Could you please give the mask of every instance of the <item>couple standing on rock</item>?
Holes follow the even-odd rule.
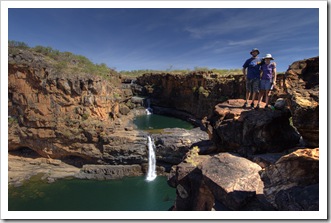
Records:
[[[258,94],[258,100],[257,104],[256,109],[260,109],[260,103],[263,96],[265,96],[265,104],[266,102],[265,108],[268,108],[269,92],[273,87],[276,83],[276,75],[277,77],[276,68],[276,62],[271,63],[271,60],[275,60],[274,59],[271,54],[266,54],[262,60],[258,57],[259,51],[256,47],[249,53],[253,56],[246,60],[243,66],[243,75],[246,80],[246,101],[243,107],[245,108],[248,107],[248,100],[252,94],[252,101],[250,106],[253,110],[254,106],[254,101],[257,94]]]

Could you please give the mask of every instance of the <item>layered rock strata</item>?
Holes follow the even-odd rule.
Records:
[[[137,78],[136,83],[143,87],[141,93],[151,98],[151,103],[155,106],[170,108],[188,113],[198,119],[201,119],[206,116],[209,116],[211,111],[210,108],[216,104],[231,98],[243,98],[245,93],[245,86],[242,80],[242,75],[225,75],[223,76],[208,72],[193,72],[185,75],[161,73],[162,74],[145,74]]]

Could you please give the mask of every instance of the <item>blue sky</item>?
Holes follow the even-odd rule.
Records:
[[[289,65],[295,61],[312,57],[319,55],[319,8],[148,8],[75,8],[21,8],[9,8],[8,13],[8,40],[22,41],[33,47],[37,45],[48,46],[61,51],[66,51],[85,56],[95,63],[105,63],[110,67],[119,71],[124,70],[153,69],[157,70],[178,69],[193,69],[197,67],[204,67],[222,69],[232,69],[241,68],[245,60],[250,57],[249,51],[255,47],[259,48],[261,58],[267,53],[271,53],[277,63],[278,71],[286,71]]]

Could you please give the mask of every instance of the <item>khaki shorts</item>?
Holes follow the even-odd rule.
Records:
[[[260,80],[257,78],[253,78],[255,79],[247,79],[246,82],[246,91],[249,92],[254,93],[252,92],[258,93],[259,91]]]

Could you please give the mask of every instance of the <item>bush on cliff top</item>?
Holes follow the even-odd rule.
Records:
[[[108,68],[105,63],[97,64],[92,63],[89,59],[84,56],[80,55],[76,55],[70,52],[61,52],[51,47],[37,46],[33,47],[29,47],[26,43],[17,41],[8,41],[9,51],[10,54],[16,54],[20,51],[17,50],[29,50],[34,52],[39,53],[50,59],[53,63],[54,67],[58,73],[67,74],[77,74],[81,73],[97,75],[101,76],[105,78],[109,79],[110,75],[118,74],[115,70]]]

